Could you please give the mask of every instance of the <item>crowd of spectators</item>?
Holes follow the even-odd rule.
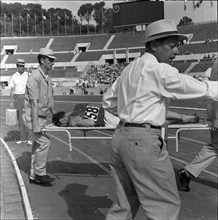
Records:
[[[119,64],[112,64],[98,65],[94,65],[90,66],[90,67],[86,74],[81,77],[77,79],[76,84],[77,87],[81,88],[81,93],[83,94],[87,94],[89,93],[87,89],[90,88],[97,88],[98,86],[98,84],[111,85],[112,85],[114,81],[118,78],[122,71],[127,65],[129,63],[123,63]],[[104,89],[104,90],[100,88],[99,93],[101,95],[103,95],[106,91],[106,89]],[[91,89],[90,94],[94,93],[93,92]]]
[[[96,65],[92,65],[85,75],[86,80],[90,81],[91,82],[96,81],[101,84],[107,84],[112,85],[113,83],[121,73],[123,69],[127,66],[128,63],[122,63],[120,64],[114,64]]]

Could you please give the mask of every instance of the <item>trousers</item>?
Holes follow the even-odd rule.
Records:
[[[217,158],[218,152],[218,129],[214,130],[210,130],[211,142],[203,146],[200,152],[198,152],[198,153],[192,161],[185,166],[185,169],[189,172],[195,177],[196,177],[205,169]]]
[[[33,141],[31,157],[30,180],[31,179],[35,179],[35,174],[42,176],[47,174],[47,160],[51,144],[50,138],[48,136],[45,132],[36,133],[32,131],[32,118],[25,113],[22,116],[24,124],[31,132],[31,134]],[[46,122],[47,122],[46,118],[42,118],[38,117],[38,122],[41,128],[43,128],[46,126]]]
[[[46,170],[47,164],[47,160],[49,152],[51,146],[51,142],[49,137],[46,134],[42,133],[33,133],[33,140],[34,140],[32,148],[31,160],[30,179],[35,179],[35,174],[42,176],[47,174],[47,168]]]
[[[14,105],[17,110],[18,126],[19,126],[20,140],[22,141],[29,140],[30,138],[30,133],[28,128],[24,125],[22,117],[24,106],[24,101],[25,97],[24,94],[20,95],[15,94],[14,97]]]
[[[174,220],[178,219],[181,204],[177,188],[175,177],[175,173],[170,160],[165,141],[162,138],[160,129],[143,128],[135,127],[123,127],[122,125],[118,125],[112,138],[111,163],[112,174],[115,182],[116,194],[113,204],[106,216],[106,220],[132,220],[136,215],[140,205],[141,205],[148,220]]]

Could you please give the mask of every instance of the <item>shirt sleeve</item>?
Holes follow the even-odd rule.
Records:
[[[109,89],[103,96],[102,103],[102,107],[108,111],[115,115],[117,115],[117,105],[118,91],[118,87],[120,78],[119,76]]]
[[[10,88],[14,88],[14,85],[13,76],[11,76],[8,82],[8,87]]]
[[[218,103],[217,101],[213,102],[215,101],[209,101],[207,105],[207,114],[209,119],[212,123],[212,127],[218,128]],[[218,57],[214,62],[212,68],[210,78],[210,80],[215,81],[217,81],[218,79],[218,66],[217,68],[218,62]],[[217,92],[218,90],[218,85],[217,87]]]
[[[213,64],[211,72],[210,79],[212,81],[218,81],[218,59],[217,57]]]
[[[38,79],[35,74],[33,74],[28,78],[27,82],[27,86],[26,87],[28,91],[29,99],[31,100],[35,100],[39,99],[40,89],[40,84]]]
[[[178,99],[185,99],[204,98],[209,99],[218,100],[218,82],[216,81],[212,82],[206,81],[202,82],[190,76],[184,74],[180,74],[177,69],[166,64],[162,64],[162,68],[160,68],[160,72],[159,72],[161,83],[160,82],[161,88],[160,86],[161,93],[164,97]]]

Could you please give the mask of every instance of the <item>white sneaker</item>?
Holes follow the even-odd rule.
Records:
[[[18,144],[20,144],[28,142],[26,141],[28,140],[23,141],[20,140],[16,141],[16,144],[20,145]]]
[[[30,146],[34,143],[30,140],[28,140],[27,143],[28,146]]]

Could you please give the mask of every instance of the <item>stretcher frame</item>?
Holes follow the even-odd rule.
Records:
[[[166,127],[164,128],[163,126],[162,130],[163,129],[162,133],[167,140],[168,139],[175,139],[176,145],[176,152],[179,152],[179,147],[180,133],[183,131],[190,131],[205,130],[209,130],[210,128],[207,122],[207,119],[202,117],[201,122],[197,123],[178,124],[170,124]],[[167,133],[166,129],[176,129],[175,134],[176,135],[166,135],[168,132]],[[165,135],[167,136],[166,138]]]
[[[70,151],[72,151],[72,140],[78,139],[82,140],[95,139],[101,139],[99,140],[106,139],[112,139],[111,135],[105,133],[105,136],[87,136],[88,131],[101,131],[108,130],[113,131],[117,128],[115,127],[59,127],[52,125],[54,124],[49,124],[41,131],[46,132],[66,132],[68,136],[69,148]],[[203,119],[203,124],[202,122],[198,123],[178,124],[170,124],[164,127],[162,127],[161,131],[161,135],[165,140],[170,139],[175,139],[176,143],[176,152],[180,151],[179,150],[179,143],[180,135],[181,131],[202,130],[208,130],[209,126],[206,119]],[[75,130],[83,131],[83,136],[74,136],[69,132],[72,131]],[[172,135],[168,136],[168,130],[170,129],[176,129],[175,135]]]

